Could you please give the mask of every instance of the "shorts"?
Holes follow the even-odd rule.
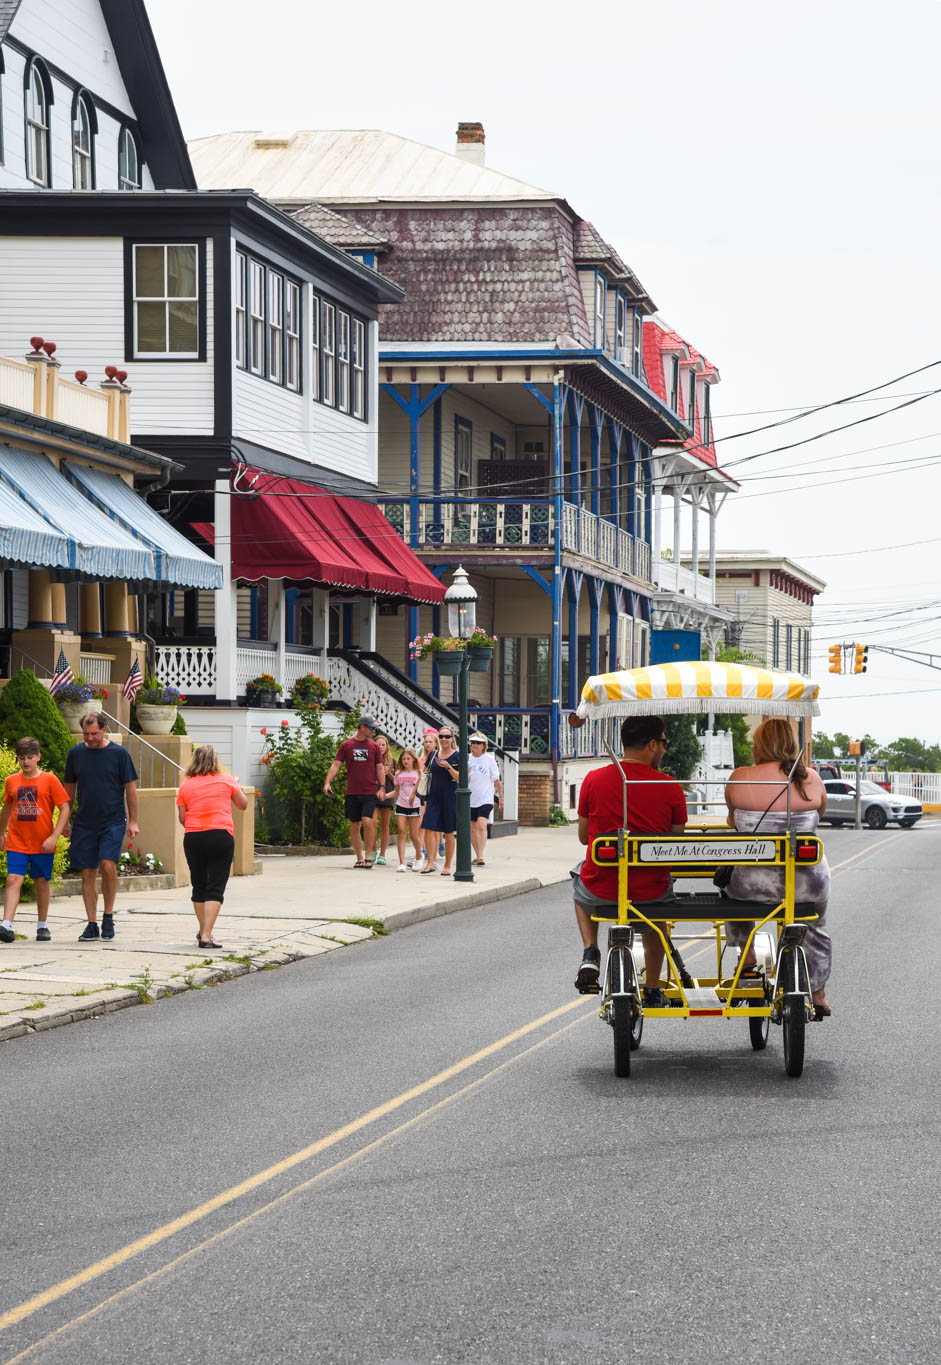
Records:
[[[581,908],[587,911],[606,910],[613,911],[616,916],[618,909],[617,901],[611,901],[601,898],[583,884],[580,874],[582,864],[575,868],[570,870],[570,875],[573,880],[572,892],[575,903]],[[636,903],[643,906],[667,903],[674,899],[672,888],[668,888],[662,895],[651,900]]]
[[[96,869],[102,861],[117,862],[121,854],[125,837],[126,823],[99,830],[84,828],[80,826],[73,828],[70,845],[69,856],[71,867],[76,870]]]
[[[27,853],[11,850],[6,855],[7,875],[30,876],[35,880],[43,879],[51,882],[52,876],[54,853]]]
[[[395,805],[396,814],[410,818],[417,817],[421,814],[421,806],[419,805],[412,808]]]
[[[234,856],[235,844],[233,835],[224,829],[199,830],[184,833],[184,852],[191,876],[193,902],[202,903],[208,900],[222,903]]]
[[[374,819],[377,802],[377,794],[365,795],[348,794],[345,797],[345,814],[348,821],[352,823],[358,823],[361,819]]]
[[[488,804],[475,807],[472,806],[470,810],[470,817],[473,822],[479,819],[489,819],[493,809],[493,803]]]

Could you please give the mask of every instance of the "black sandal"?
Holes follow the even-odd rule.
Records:
[[[225,946],[215,940],[211,935],[208,939],[199,938],[197,939],[198,945],[201,949],[217,949]]]

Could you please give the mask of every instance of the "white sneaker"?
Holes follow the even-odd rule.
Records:
[[[407,867],[405,863],[399,863],[397,870],[399,873],[403,873],[407,871]]]

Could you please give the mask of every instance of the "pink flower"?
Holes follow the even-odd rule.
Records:
[[[287,728],[289,725],[289,721],[286,719],[282,719],[281,723],[280,723],[282,728]]]
[[[267,736],[267,731],[266,727],[261,727],[260,732],[263,736]]]

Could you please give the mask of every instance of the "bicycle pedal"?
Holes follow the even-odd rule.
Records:
[[[576,984],[576,990],[580,993],[586,995],[594,995],[602,993],[600,983],[594,983],[592,984],[580,985]]]

